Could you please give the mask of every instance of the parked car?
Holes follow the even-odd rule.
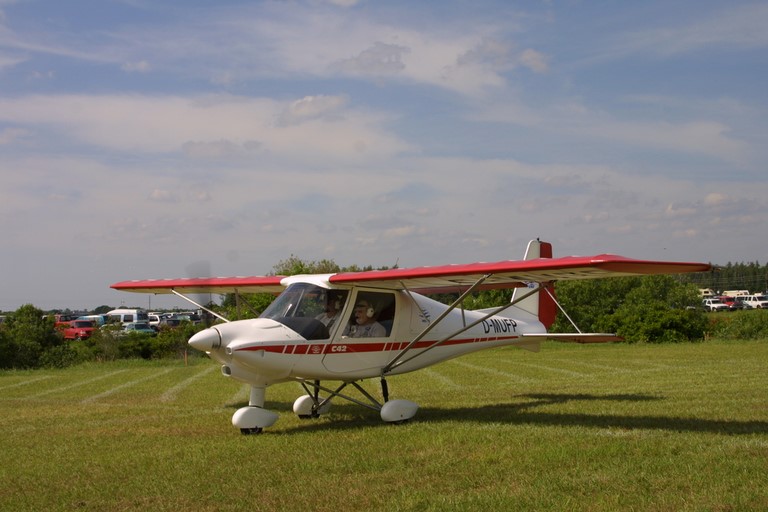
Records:
[[[736,303],[740,305],[742,310],[743,309],[752,309],[749,305],[745,303],[746,296],[737,296],[735,297],[734,298]]]
[[[83,340],[89,338],[92,334],[95,328],[93,322],[88,320],[73,320],[65,324],[61,324],[59,327],[65,340]]]
[[[710,298],[702,300],[702,304],[705,310],[712,312],[727,311],[730,309],[728,305],[717,298]]]
[[[116,323],[120,322],[124,324],[133,323],[149,323],[149,318],[147,312],[140,309],[133,309],[120,308],[109,311],[107,314],[109,323]]]
[[[729,310],[733,311],[743,309],[743,303],[737,301],[735,297],[731,296],[722,296],[718,298],[721,300],[721,301],[729,306]]]
[[[121,332],[122,335],[129,335],[133,333],[149,334],[149,335],[153,336],[157,335],[157,331],[149,326],[149,324],[145,322],[131,322],[133,323],[128,323],[123,326],[123,330]]]
[[[759,294],[743,297],[743,303],[747,306],[751,308],[757,309],[768,308],[768,296]]]
[[[170,317],[166,318],[162,318],[159,323],[158,328],[168,327],[169,328],[177,327],[182,324],[185,320],[175,317]]]
[[[148,315],[149,323],[150,327],[157,328],[159,325],[161,318],[160,314],[154,313],[149,313]]]
[[[85,315],[77,318],[76,320],[85,320],[90,321],[94,323],[94,327],[100,327],[104,325],[108,322],[108,315]]]

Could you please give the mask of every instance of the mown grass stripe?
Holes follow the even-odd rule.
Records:
[[[51,378],[51,376],[39,376],[39,377],[28,379],[23,381],[8,385],[4,386],[0,386],[0,391],[29,385],[43,380]]]
[[[629,369],[625,367],[612,366],[590,362],[580,361],[576,361],[572,359],[557,359],[553,358],[547,360],[564,364],[568,364],[601,370],[613,373],[633,373],[639,371],[637,370]]]
[[[125,382],[106,391],[81,400],[80,404],[85,404],[92,403],[116,393],[122,390],[136,385],[149,380],[155,379],[174,370],[173,368],[169,368],[162,371],[155,372],[144,377]]]
[[[120,370],[117,370],[88,379],[80,381],[64,386],[48,389],[27,397],[27,399],[33,399],[65,391],[97,382],[128,371],[125,368]]]
[[[462,386],[458,384],[448,377],[437,371],[431,368],[426,368],[428,369],[423,370],[424,374],[438,382],[442,385],[449,388],[454,389],[461,388]]]
[[[207,375],[218,369],[216,366],[210,366],[172,387],[162,394],[159,400],[162,402],[169,402],[175,400],[179,392],[180,392]]]
[[[225,405],[233,405],[238,404],[244,401],[248,401],[250,396],[250,385],[244,384],[239,387],[235,394],[230,397],[230,399],[225,402]]]
[[[591,376],[591,373],[578,372],[573,370],[569,370],[562,368],[553,367],[545,365],[519,362],[515,362],[514,364],[521,366],[542,370],[550,372],[558,373],[566,375],[578,377],[582,377]]]
[[[529,383],[537,380],[512,373],[473,364],[463,361],[453,360],[451,363],[471,370],[501,377],[505,379],[520,383]]]

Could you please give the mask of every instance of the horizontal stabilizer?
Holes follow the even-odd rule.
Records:
[[[529,338],[548,339],[560,342],[589,343],[598,343],[619,342],[624,341],[624,338],[615,334],[605,333],[544,333],[542,334],[523,334],[523,338]]]

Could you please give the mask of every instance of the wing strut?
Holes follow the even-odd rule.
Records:
[[[533,289],[512,301],[499,307],[477,320],[471,323],[426,347],[423,351],[406,359],[401,359],[412,347],[412,346],[432,329],[436,325],[453,309],[454,309],[464,296],[477,286],[483,282],[490,275],[487,275],[480,279],[466,292],[449,307],[434,323],[430,325],[392,359],[382,370],[382,376],[393,369],[414,359],[422,355],[426,352],[441,345],[447,341],[479,324],[536,293],[539,293],[544,286],[540,286]]]
[[[171,292],[181,298],[187,301],[210,314],[220,319],[225,322],[231,322],[226,318],[206,307],[200,304],[188,297],[178,292],[174,289],[170,289]]]
[[[548,288],[544,288],[546,292],[559,309],[564,315],[568,320],[572,326],[576,329],[579,334],[582,334],[582,332],[558,301],[550,291]]]
[[[432,322],[390,361],[382,370],[382,375],[389,372],[393,368],[401,363],[396,364],[399,358],[409,351],[413,346],[427,334],[437,325],[454,309],[462,302],[464,298],[472,292],[478,286],[491,276],[491,274],[486,274],[480,278],[469,288],[463,293],[440,315]],[[419,307],[409,290],[403,285],[403,289],[408,293],[409,297],[413,300],[415,305]]]
[[[236,304],[236,309],[239,320],[240,318],[240,308],[244,305],[247,310],[252,314],[254,318],[259,317],[261,313],[255,310],[247,301],[243,301],[238,289],[236,288],[234,292]]]
[[[576,329],[577,333],[557,333],[535,334],[523,334],[522,336],[526,338],[543,338],[561,342],[592,343],[596,343],[617,342],[624,341],[624,338],[612,333],[583,333],[578,326],[568,314],[549,289],[546,286],[544,289],[549,296],[568,320],[572,326]]]

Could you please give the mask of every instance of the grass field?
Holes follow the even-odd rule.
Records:
[[[389,379],[391,397],[411,399],[422,406],[413,422],[398,426],[382,424],[376,412],[340,401],[319,420],[300,420],[291,413],[291,402],[302,393],[298,384],[288,383],[269,388],[267,407],[282,414],[275,426],[256,436],[243,436],[229,423],[232,413],[247,402],[247,388],[221,376],[211,360],[142,362],[134,361],[83,365],[66,370],[0,372],[0,510],[106,510],[226,511],[231,510],[359,511],[374,510],[584,510],[723,511],[768,510],[768,342],[709,342],[703,344],[582,346],[545,344],[538,355],[509,348],[482,352],[416,373]],[[368,388],[378,395],[378,386],[371,381]]]

